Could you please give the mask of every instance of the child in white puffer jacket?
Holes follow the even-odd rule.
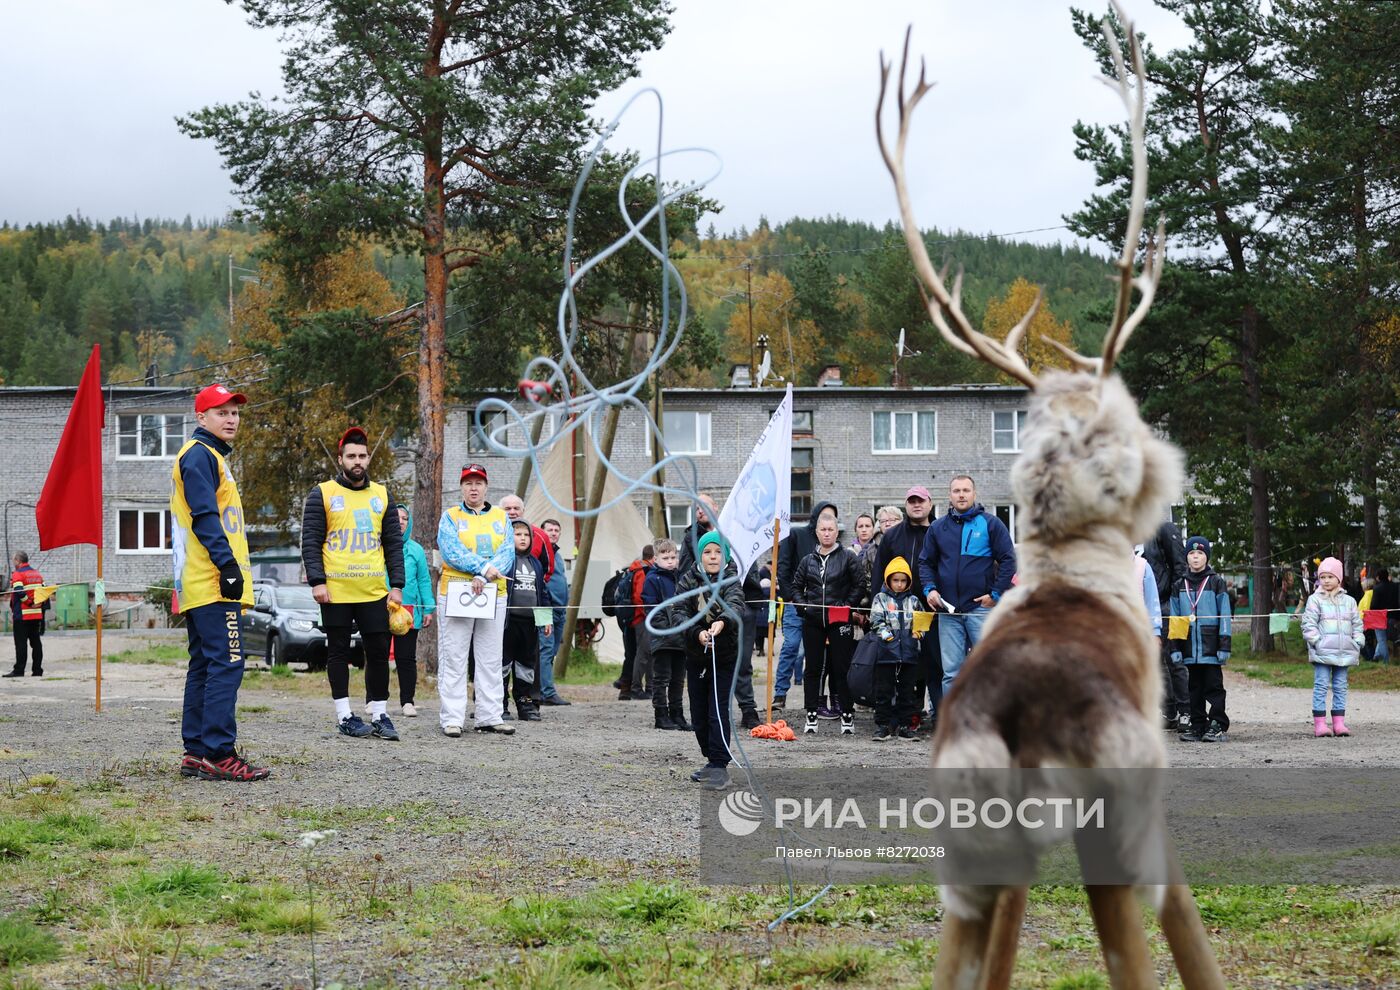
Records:
[[[1341,562],[1330,556],[1319,565],[1317,590],[1308,599],[1302,618],[1302,631],[1314,669],[1313,715],[1315,737],[1350,736],[1345,720],[1348,668],[1358,664],[1364,639],[1362,617],[1355,601],[1341,589],[1343,573]],[[1329,685],[1332,693],[1331,726],[1327,724],[1327,697]]]

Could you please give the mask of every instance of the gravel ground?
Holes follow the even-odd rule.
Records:
[[[47,772],[77,784],[107,773],[140,801],[174,801],[207,809],[215,824],[191,825],[191,841],[207,847],[208,862],[234,861],[250,852],[245,841],[222,847],[218,821],[252,818],[287,835],[287,841],[257,855],[284,863],[288,877],[298,876],[297,823],[287,809],[376,808],[425,801],[466,825],[446,835],[427,835],[369,820],[348,829],[316,851],[320,859],[348,874],[381,853],[388,874],[397,885],[457,879],[490,882],[510,894],[513,872],[521,880],[518,892],[579,889],[599,881],[600,864],[622,865],[621,879],[692,875],[697,843],[697,801],[687,773],[702,762],[691,736],[652,730],[649,703],[618,703],[606,687],[565,687],[573,707],[546,709],[543,723],[520,725],[514,738],[466,734],[451,740],[438,733],[436,692],[420,691],[420,718],[395,718],[404,738],[398,745],[338,736],[329,699],[269,686],[243,692],[240,705],[269,707],[240,717],[240,743],[248,755],[275,768],[270,781],[248,787],[182,780],[176,775],[183,668],[178,665],[105,664],[103,713],[94,713],[90,637],[56,634],[46,637],[46,678],[0,681],[0,746],[11,751],[2,767],[6,777]],[[1274,687],[1227,674],[1233,738],[1221,746],[1170,744],[1173,763],[1186,766],[1400,766],[1400,693],[1353,692],[1348,721],[1356,734],[1349,739],[1312,741],[1308,691]],[[370,923],[354,932],[332,931],[324,937],[322,970],[363,982],[371,977],[432,986],[480,968],[481,959],[371,959],[364,948],[392,932],[394,922]],[[852,766],[924,766],[928,744],[874,744],[868,715],[852,739],[830,734],[785,745],[755,741],[747,748],[757,768],[822,766],[841,761]],[[304,939],[289,936],[261,939],[255,949],[179,964],[180,982],[221,987],[283,987],[302,966]],[[182,640],[123,632],[105,638],[109,653]]]

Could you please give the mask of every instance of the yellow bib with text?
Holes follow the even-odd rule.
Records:
[[[453,520],[459,542],[470,551],[484,558],[492,558],[508,540],[514,539],[511,524],[503,509],[493,506],[479,513],[469,511],[459,504],[448,509],[447,513]],[[446,594],[448,581],[468,581],[477,575],[459,571],[444,561],[439,590],[440,594]],[[498,600],[503,600],[506,593],[506,581],[497,580]]]
[[[326,535],[321,549],[328,593],[332,603],[354,603],[380,600],[387,595],[386,566],[381,540],[383,518],[388,508],[387,490],[383,485],[371,482],[362,490],[349,489],[333,480],[320,483],[326,522]]]
[[[241,604],[248,607],[253,604],[252,574],[240,497],[226,460],[217,450],[197,439],[190,439],[181,447],[172,471],[171,520],[174,579],[178,605],[181,612],[218,602],[231,600],[220,595],[220,575],[209,554],[192,530],[192,512],[186,498],[180,464],[186,452],[199,443],[213,454],[218,467],[219,479],[215,494],[222,529],[243,576],[244,586]]]

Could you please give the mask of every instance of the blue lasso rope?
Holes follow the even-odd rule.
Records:
[[[527,363],[523,380],[542,382],[548,389],[522,390],[529,407],[524,410],[495,395],[479,401],[474,414],[476,431],[495,455],[528,460],[547,502],[559,513],[576,518],[595,517],[639,492],[660,493],[671,500],[688,499],[693,510],[701,507],[697,467],[692,457],[667,451],[662,430],[637,392],[668,362],[680,344],[687,317],[687,287],[670,257],[665,208],[671,203],[706,186],[721,174],[722,162],[713,150],[697,147],[666,150],[663,143],[664,105],[660,92],[650,86],[633,95],[605,127],[580,172],[569,204],[562,267],[564,284],[556,314],[561,360],[540,354]],[[623,381],[600,387],[593,382],[574,354],[581,330],[574,289],[590,271],[633,242],[661,263],[661,311],[654,344],[645,364]],[[593,256],[573,268],[575,225],[581,195],[610,138],[634,103],[650,94],[657,103],[657,153],[631,167],[618,184],[618,209],[628,231]],[[622,492],[593,509],[580,509],[561,500],[551,491],[542,468],[542,457],[556,444],[585,426],[600,467],[622,483]],[[639,412],[649,440],[665,454],[638,476],[629,476],[601,448],[602,416],[614,408]],[[743,582],[744,574],[726,576],[724,570],[692,591],[669,598],[662,607],[704,596],[721,604],[721,614],[736,627],[742,645],[745,620],[719,594],[727,586]],[[700,154],[712,160],[713,170],[704,179],[667,188],[663,183],[662,162],[682,154]],[[766,926],[769,932],[815,904],[833,888],[828,863],[823,887],[811,898],[798,904],[790,864],[784,856],[782,867],[788,894],[788,909]],[[641,217],[634,219],[628,211],[626,194],[631,181],[647,170],[654,170],[656,201]],[[737,731],[729,754],[743,771],[749,790],[770,810],[773,804],[755,772]],[[560,428],[538,443],[532,440],[531,428],[543,417],[560,417]],[[681,633],[702,621],[705,612],[701,610],[681,625],[658,630],[648,614],[645,627],[650,634]],[[783,823],[778,829],[796,842],[816,849],[817,845]],[[732,713],[740,666],[736,662],[726,701]],[[523,443],[517,447],[503,442],[512,426],[518,428]],[[643,230],[654,220],[658,229],[655,242]],[[664,471],[669,479],[679,475],[680,484],[663,484],[658,481]],[[498,422],[488,432],[485,421],[495,414]],[[671,292],[679,297],[673,323]],[[725,537],[715,518],[714,529]]]

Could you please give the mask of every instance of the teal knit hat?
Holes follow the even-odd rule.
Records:
[[[730,551],[728,545],[717,532],[711,531],[702,536],[699,541],[697,547],[697,564],[706,547],[712,544],[718,544],[722,549],[725,563],[728,563],[730,558]]]

